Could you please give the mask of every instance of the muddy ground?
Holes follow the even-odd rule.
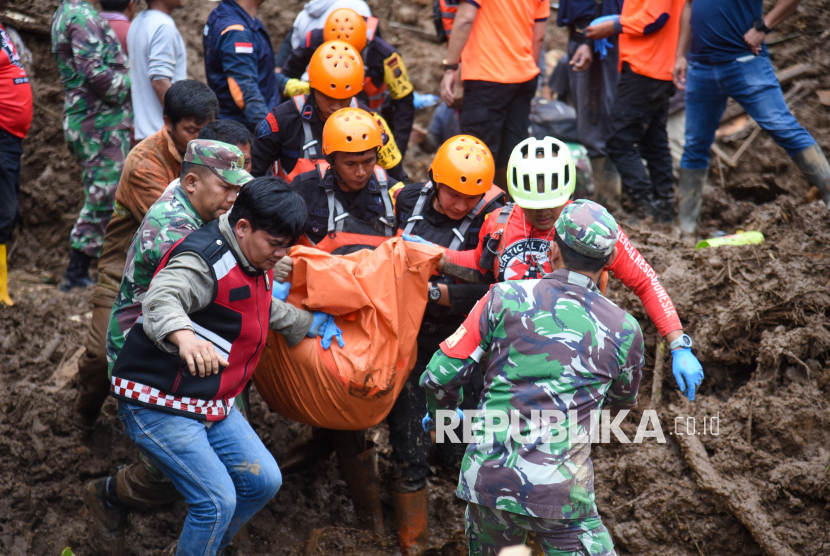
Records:
[[[782,151],[762,132],[733,169],[715,162],[704,198],[703,231],[761,230],[767,238],[763,245],[695,251],[675,238],[670,229],[620,217],[635,244],[658,272],[695,344],[707,376],[693,404],[677,394],[668,356],[661,358],[662,380],[654,381],[658,336],[634,296],[612,279],[609,296],[639,318],[647,337],[647,359],[639,406],[622,428],[632,439],[644,408],[656,408],[668,442],[596,445],[594,455],[598,507],[620,553],[689,556],[792,554],[814,556],[830,554],[830,415],[827,402],[830,391],[830,219],[820,202],[805,201],[809,188]],[[91,291],[60,294],[55,285],[67,262],[67,236],[82,201],[78,170],[64,147],[60,123],[63,95],[45,33],[57,0],[12,0],[7,6],[36,16],[21,34],[35,57],[31,73],[36,102],[34,126],[24,145],[22,205],[24,219],[11,248],[11,286],[16,305],[0,312],[0,553],[14,555],[55,555],[68,545],[79,555],[94,554],[86,539],[81,488],[87,480],[107,475],[137,456],[122,430],[110,400],[90,440],[82,443],[67,423],[73,402],[72,377],[91,313]],[[332,555],[395,554],[394,516],[385,493],[386,536],[378,541],[348,528],[356,524],[353,508],[332,457],[287,480],[279,494],[235,541],[241,554]],[[797,80],[808,90],[830,89],[828,42],[830,15],[823,0],[807,0],[780,29],[778,39],[800,33],[773,48],[772,60],[778,69],[804,62],[812,68]],[[381,2],[369,2],[383,21],[419,26],[423,33],[382,25],[384,35],[400,48],[419,92],[436,92],[444,49],[432,41],[429,0]],[[463,554],[463,504],[454,495],[457,473],[436,467],[430,480],[434,556]],[[163,510],[131,514],[129,554],[159,554],[176,539],[187,509],[179,502]],[[278,461],[302,428],[272,412],[254,394],[253,423]],[[203,79],[201,31],[213,3],[192,0],[176,17],[189,48],[190,76]],[[828,153],[830,111],[811,92],[796,102],[793,111]],[[266,0],[261,14],[277,47],[303,2]],[[383,481],[390,483],[389,449],[383,424],[371,432],[380,447]],[[407,165],[410,176],[423,179],[429,158],[412,147]],[[547,47],[562,48],[565,35],[550,24]],[[696,436],[680,436],[692,422],[685,418],[696,417]],[[417,116],[422,124],[430,118],[427,110]],[[732,153],[741,141],[723,145]]]

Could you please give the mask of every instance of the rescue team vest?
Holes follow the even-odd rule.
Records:
[[[303,144],[301,150],[303,156],[298,158],[293,170],[289,173],[284,170],[281,165],[279,160],[274,162],[274,174],[281,177],[290,183],[297,175],[314,169],[320,164],[325,162],[324,157],[317,147],[322,147],[321,140],[315,139],[309,121],[312,115],[313,107],[306,104],[306,100],[305,95],[297,95],[292,97],[292,101],[299,115],[303,130]],[[350,105],[353,109],[358,107],[356,99],[353,96]]]
[[[450,250],[457,251],[467,249],[470,242],[467,237],[469,228],[475,220],[491,212],[492,204],[504,197],[504,192],[494,184],[464,218],[459,226],[448,229],[439,229],[427,224],[420,226],[419,222],[424,221],[423,211],[430,207],[435,194],[435,187],[430,180],[422,188],[416,203],[404,229],[399,230],[399,234],[415,235],[439,245],[446,247]],[[477,242],[477,229],[474,237]]]
[[[319,182],[325,190],[328,211],[327,234],[325,238],[316,244],[306,235],[302,236],[298,244],[306,246],[315,247],[321,250],[334,255],[345,254],[364,248],[374,248],[395,235],[396,223],[393,206],[388,188],[388,178],[385,170],[381,167],[376,165],[374,171],[384,206],[385,214],[371,221],[365,221],[351,216],[344,208],[342,204],[335,196],[334,184],[330,187],[325,185],[324,174],[329,165],[321,165],[317,167]]]
[[[189,315],[196,337],[212,342],[217,353],[230,364],[218,373],[203,377],[191,375],[186,362],[176,354],[167,353],[155,345],[144,332],[141,314],[130,331],[112,370],[111,393],[116,398],[132,404],[206,421],[220,421],[230,413],[235,397],[239,395],[254,373],[266,340],[270,317],[272,271],[250,273],[244,270],[221,231],[217,219],[179,241],[164,256],[156,273],[167,265],[170,259],[180,253],[191,252],[202,258],[210,268],[214,283],[214,297],[207,307]]]
[[[364,77],[364,85],[363,92],[366,96],[366,104],[373,110],[377,110],[383,103],[388,88],[384,82],[378,87],[376,87],[369,76]],[[375,36],[378,24],[378,19],[374,17],[366,17],[367,39],[367,45],[361,54],[365,64],[367,50]]]
[[[492,269],[499,283],[506,280],[534,279],[552,271],[548,254],[552,239],[526,238],[524,222],[519,223],[514,203],[509,203],[497,213],[495,227],[484,239],[481,258],[479,264],[482,269]],[[602,271],[599,287],[601,293],[605,294],[608,280],[608,271]],[[551,229],[551,238],[554,233]]]
[[[434,0],[433,7],[433,20],[435,27],[437,36],[441,42],[446,42],[450,36],[458,8],[459,0]]]

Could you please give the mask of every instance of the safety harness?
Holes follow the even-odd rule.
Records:
[[[383,201],[386,215],[377,219],[385,225],[384,233],[386,237],[392,237],[396,229],[396,220],[394,215],[394,211],[391,199],[388,189],[388,178],[385,170],[379,166],[375,166],[374,174],[379,186],[381,197]],[[325,187],[329,214],[328,218],[327,233],[330,235],[344,232],[344,220],[351,215],[344,208],[341,202],[335,197],[335,191],[333,187]],[[318,171],[321,182],[323,182],[325,169],[318,165]]]
[[[322,158],[318,153],[318,146],[321,142],[314,138],[310,122],[313,111],[313,106],[306,104],[306,95],[297,95],[291,98],[300,118],[303,131],[303,144],[301,150],[302,156],[298,158],[297,163],[292,171],[288,173],[283,170],[278,159],[274,164],[274,170],[275,174],[289,181],[299,174],[313,169],[322,163]],[[358,107],[356,99],[352,98],[350,106],[354,108]]]
[[[491,196],[489,190],[464,218],[460,226],[452,228],[452,231],[455,236],[448,247],[449,250],[456,251],[460,248],[465,241],[467,231],[472,223],[479,214],[496,196]],[[421,190],[411,216],[407,220],[407,224],[403,233],[411,235],[415,226],[418,221],[424,220],[422,213],[423,209],[432,198],[435,190],[434,185],[431,181],[428,181]]]

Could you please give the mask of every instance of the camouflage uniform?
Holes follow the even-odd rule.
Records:
[[[130,144],[130,131],[132,119],[129,70],[127,58],[114,32],[91,5],[83,0],[63,0],[55,13],[51,29],[52,49],[66,92],[63,125],[66,140],[72,154],[82,166],[85,202],[70,236],[71,247],[91,257],[100,256],[105,230],[113,209],[114,195]]]
[[[126,335],[140,314],[142,300],[148,289],[152,278],[166,252],[178,241],[204,225],[177,179],[172,183],[155,204],[149,209],[136,234],[129,250],[123,278],[111,312],[106,343],[108,364],[110,377],[115,360],[124,344]]]
[[[195,210],[178,179],[169,186],[156,203],[152,205],[146,214],[129,249],[123,278],[112,310],[107,336],[107,356],[110,378],[115,360],[123,347],[126,335],[141,312],[141,303],[161,260],[169,249],[178,241],[205,224]],[[253,178],[244,170],[244,157],[237,147],[217,141],[195,140],[189,143],[183,161],[208,166],[229,184],[241,185]],[[238,161],[229,163],[236,156]]]
[[[594,191],[594,183],[592,167],[587,148],[579,143],[565,142],[574,160],[576,175],[576,185],[574,198],[585,198],[593,195]]]
[[[612,543],[599,517],[595,501],[589,439],[599,421],[599,411],[606,402],[618,407],[635,406],[643,359],[643,337],[637,321],[606,298],[588,276],[560,268],[540,279],[503,282],[494,286],[476,306],[460,329],[441,345],[421,378],[431,415],[438,409],[455,409],[463,399],[462,387],[482,359],[485,385],[479,408],[485,417],[474,419],[484,425],[483,435],[469,445],[463,460],[457,495],[468,501],[467,530],[471,554],[495,555],[502,547],[523,542],[528,531],[537,532],[549,554],[614,554]],[[612,251],[620,231],[615,221],[601,206],[589,201],[578,201],[567,206],[556,224],[556,232],[569,247],[584,255],[599,259]],[[493,411],[515,412],[516,422],[524,439],[519,443],[508,430],[493,426]],[[539,427],[539,411],[558,411],[563,414],[545,418],[553,423],[552,428]]]

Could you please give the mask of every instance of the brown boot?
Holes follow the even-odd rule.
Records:
[[[398,538],[401,556],[419,556],[430,547],[430,537],[427,506],[428,497],[426,488],[418,491],[408,493],[396,492],[392,493],[397,523]]]
[[[280,462],[280,470],[283,476],[304,471],[316,463],[327,458],[335,450],[331,437],[332,432],[324,429],[314,429],[310,426],[305,426],[303,430],[290,444],[287,452]]]
[[[144,511],[157,507],[169,504],[181,499],[182,497],[171,482],[164,476],[163,472],[150,463],[142,454],[140,462],[127,465],[120,468],[116,475],[116,490],[119,503],[126,506]]]
[[[380,493],[380,485],[376,454],[373,444],[369,449],[356,456],[339,458],[341,471],[353,500],[359,528],[373,533],[379,536],[383,536],[384,529]]]
[[[125,547],[125,531],[128,521],[127,510],[118,501],[112,490],[112,484],[116,480],[112,477],[108,477],[89,482],[83,490],[83,497],[86,508],[85,519],[87,523],[90,542],[98,554],[123,554]]]

